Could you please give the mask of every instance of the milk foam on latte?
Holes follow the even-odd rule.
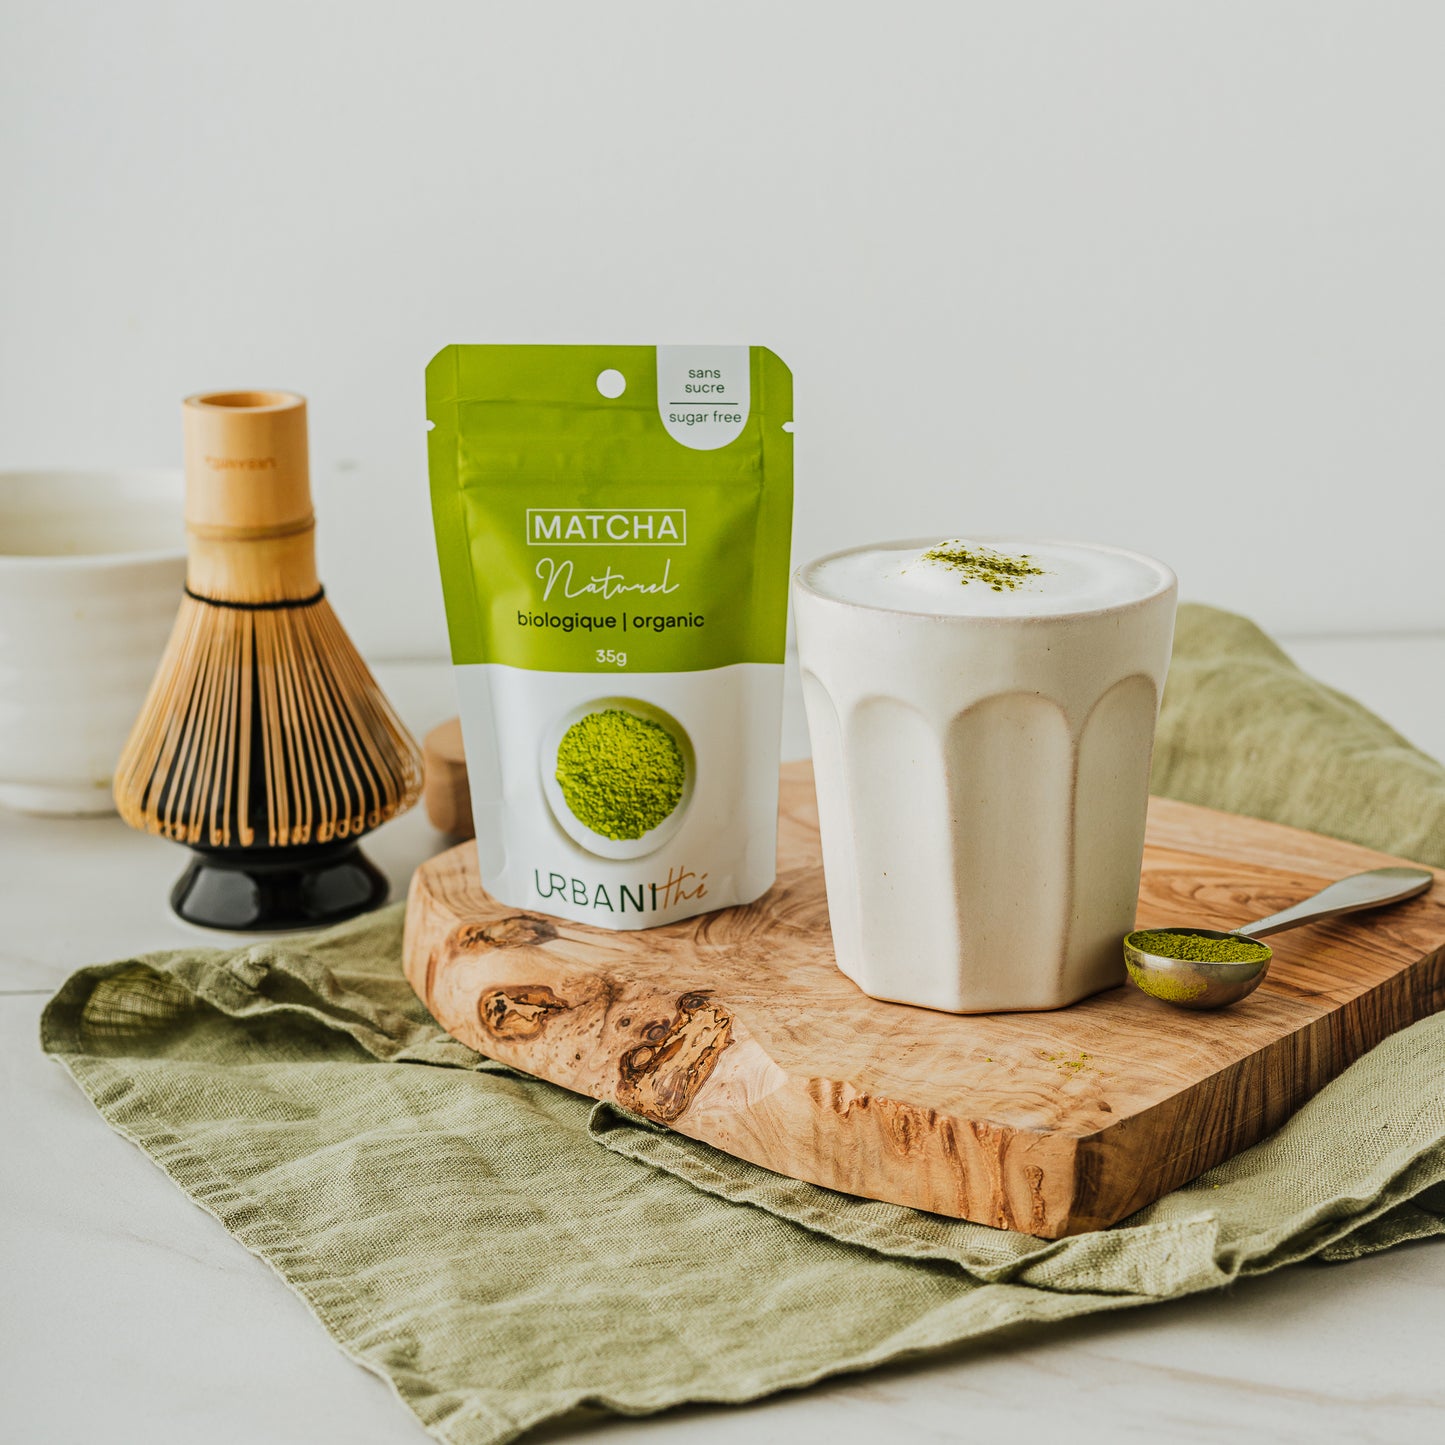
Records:
[[[1053,616],[1096,611],[1153,597],[1172,584],[1172,574],[1161,565],[1139,554],[1090,544],[1016,538],[983,540],[955,538],[898,548],[868,547],[824,558],[805,572],[805,583],[823,595],[847,602],[894,611],[980,617]]]

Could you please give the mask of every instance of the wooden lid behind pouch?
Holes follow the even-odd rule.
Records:
[[[435,726],[426,736],[423,744],[424,766],[424,803],[429,819],[437,829],[457,839],[474,837],[474,825],[460,721],[457,717]]]

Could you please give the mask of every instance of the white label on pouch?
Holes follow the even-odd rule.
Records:
[[[728,445],[742,434],[750,410],[750,349],[746,346],[658,346],[657,355],[658,407],[664,426],[673,439],[692,450],[713,450]]]

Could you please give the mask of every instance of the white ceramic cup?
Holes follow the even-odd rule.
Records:
[[[844,601],[818,590],[808,579],[840,552],[798,570],[793,592],[800,664],[814,763],[829,911],[838,966],[866,992],[878,998],[963,1013],[1058,1008],[1125,981],[1121,937],[1133,927],[1140,877],[1153,736],[1171,647],[1177,587],[1172,571],[1135,553],[1121,555],[1156,571],[1158,588],[1123,604],[1035,615],[947,616]],[[939,539],[876,544],[853,552],[927,549]],[[981,538],[987,546],[1028,550],[1021,539]]]
[[[185,577],[182,475],[178,471],[0,471],[0,804],[24,811],[51,814],[93,814],[113,811],[111,789],[113,769],[148,690],[177,612]]]

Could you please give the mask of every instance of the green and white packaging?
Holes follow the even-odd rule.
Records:
[[[792,378],[778,356],[758,347],[451,346],[437,354],[426,371],[431,494],[483,883],[497,901],[614,929],[646,928],[759,897],[775,877],[778,762],[792,508]]]

